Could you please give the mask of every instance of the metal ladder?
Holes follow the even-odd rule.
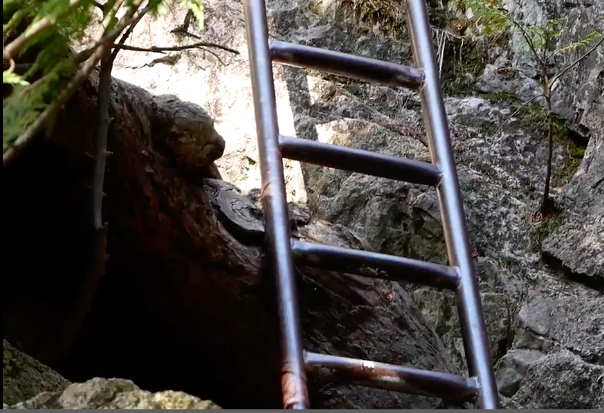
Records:
[[[476,276],[474,270],[438,71],[435,59],[425,0],[407,0],[407,15],[416,67],[409,67],[363,57],[277,41],[269,42],[265,0],[243,0],[258,139],[262,186],[262,198],[265,217],[268,249],[276,275],[282,351],[281,382],[284,408],[309,409],[306,372],[329,369],[340,382],[441,398],[452,402],[477,401],[482,409],[498,409],[498,394],[494,378]],[[373,277],[396,281],[405,281],[455,291],[464,346],[470,377],[461,376],[357,359],[306,352],[302,346],[295,282],[294,259],[300,264],[366,275],[360,272],[361,266],[379,269]],[[291,238],[284,180],[282,158],[413,183],[436,186],[437,190],[450,266],[445,266],[406,258],[298,241]],[[420,92],[423,118],[428,135],[432,163],[427,163],[308,140],[279,136],[272,62],[317,70],[358,79],[405,87]]]

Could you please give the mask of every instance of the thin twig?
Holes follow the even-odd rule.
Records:
[[[111,120],[109,116],[110,97],[112,81],[111,75],[115,59],[120,49],[115,49],[112,53],[101,60],[101,65],[99,77],[98,96],[97,100],[98,120],[95,160],[95,168],[93,186],[93,220],[96,231],[103,228],[102,208],[104,195],[104,180],[106,164],[108,133]],[[119,44],[123,45],[143,16],[151,9],[149,5],[140,12],[119,40]]]
[[[118,43],[118,46],[123,46],[127,40],[134,30],[136,26],[141,20],[151,9],[151,5],[147,5],[144,9],[141,10],[125,32],[120,39]],[[115,59],[120,50],[120,49],[116,47],[111,54],[112,64]]]
[[[19,155],[32,140],[35,136],[39,134],[50,118],[60,108],[65,104],[89,76],[96,65],[111,49],[111,45],[124,28],[133,21],[132,13],[135,13],[141,2],[135,0],[127,13],[123,16],[109,35],[104,37],[105,41],[99,45],[72,80],[67,84],[65,89],[52,104],[49,105],[38,117],[17,139],[13,144],[3,155],[3,167],[5,167]]]
[[[115,0],[112,6],[109,10],[103,10],[103,19],[100,25],[97,29],[97,33],[95,37],[97,38],[101,38],[107,34],[107,31],[111,23],[116,19],[117,13],[122,6],[125,0]],[[111,4],[108,1],[107,5]]]
[[[214,56],[219,62],[221,64],[225,66],[226,66],[226,63],[222,60],[218,54],[213,51],[209,49],[204,48],[200,48],[201,51],[207,52]]]
[[[179,46],[168,46],[166,47],[152,46],[148,48],[139,47],[127,45],[121,45],[117,44],[113,46],[117,49],[121,49],[131,51],[162,53],[168,51],[181,51],[189,49],[204,47],[209,47],[218,48],[222,50],[227,51],[234,54],[240,54],[237,50],[232,49],[228,47],[213,43],[205,42],[199,42],[194,44]]]
[[[603,36],[593,47],[580,57],[576,59],[576,60],[553,77],[550,83],[550,88],[552,88],[556,81],[557,81],[565,74],[577,65],[583,60],[589,56],[592,52],[596,50],[596,48],[602,44],[604,40]]]
[[[550,191],[552,171],[553,153],[553,129],[554,115],[552,108],[551,95],[546,97],[548,113],[548,151],[546,167],[546,173],[543,196],[540,211],[543,216],[549,215],[551,204],[549,195]]]
[[[50,14],[46,16],[34,24],[10,43],[3,48],[3,58],[8,59],[14,59],[27,44],[35,37],[47,30],[55,26],[58,20],[70,12],[79,5],[85,2],[85,0],[70,0],[67,8],[60,13],[54,15]]]
[[[506,16],[512,23],[515,26],[519,29],[521,33],[538,62],[541,67],[546,65],[539,56],[539,55],[532,40],[529,35],[526,31],[525,27],[518,22],[506,9],[500,8],[499,10],[506,15]]]
[[[178,32],[182,32],[182,31],[186,32],[190,26],[191,20],[193,17],[193,12],[189,9],[186,14],[182,25],[178,27],[174,30],[172,31],[173,33]]]
[[[99,81],[97,103],[98,121],[96,142],[95,165],[94,178],[92,187],[93,191],[92,203],[94,230],[100,230],[103,226],[102,211],[102,207],[104,195],[104,180],[107,152],[107,145],[109,126],[110,125],[109,110],[111,87],[112,80],[111,75],[113,64],[111,54],[102,60],[99,76]]]
[[[67,318],[66,338],[65,342],[68,346],[73,343],[75,336],[81,329],[89,314],[103,276],[105,272],[107,257],[107,243],[108,223],[103,223],[102,216],[103,187],[105,171],[107,139],[110,122],[109,115],[111,84],[112,80],[111,73],[115,56],[109,48],[101,60],[101,67],[99,76],[98,109],[99,125],[97,131],[97,141],[95,170],[93,190],[93,204],[94,242],[89,260],[87,273],[77,295],[78,298]],[[121,37],[120,42],[124,42],[126,39],[125,35]],[[127,34],[132,32],[129,27]],[[99,36],[105,35],[102,32]]]
[[[110,42],[114,41],[124,29],[127,26],[133,23],[139,16],[131,17],[126,20],[124,20],[126,16],[124,16],[120,22],[120,24],[116,26],[114,30],[100,39],[95,42],[92,46],[80,52],[75,55],[74,60],[77,63],[81,63],[88,59],[101,45],[105,45]],[[125,23],[121,24],[122,20]],[[111,45],[112,47],[115,45]]]
[[[497,136],[501,131],[505,125],[519,113],[519,112],[538,98],[542,97],[546,97],[545,96],[544,94],[538,94],[522,104],[522,105],[509,116],[504,120],[495,133],[494,136]]]
[[[184,26],[179,26],[172,30],[171,33],[175,34],[179,34],[185,36],[201,40],[201,37],[192,33],[188,32],[187,28],[183,27]]]

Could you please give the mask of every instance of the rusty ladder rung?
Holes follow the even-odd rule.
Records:
[[[267,247],[276,276],[282,351],[282,376],[283,404],[285,408],[309,408],[306,371],[319,372],[352,384],[382,388],[461,401],[477,399],[482,409],[497,409],[499,404],[489,350],[477,279],[473,264],[441,87],[432,41],[425,0],[406,0],[407,16],[416,67],[409,67],[353,55],[277,41],[269,42],[265,0],[243,0],[257,131],[262,185],[262,198],[266,224]],[[347,272],[368,277],[410,282],[455,291],[464,347],[470,378],[371,361],[303,352],[295,283],[294,258],[300,264]],[[289,224],[283,165],[283,157],[310,163],[415,183],[436,186],[449,260],[451,267],[405,258],[304,242],[292,239]],[[430,149],[431,164],[344,147],[279,136],[272,62],[316,70],[389,85],[406,87],[419,92]]]
[[[418,184],[436,186],[440,178],[441,173],[438,167],[430,163],[393,156],[381,154],[374,152],[313,141],[305,139],[286,137],[280,137],[279,141],[282,157],[312,164],[374,176],[393,179]]]
[[[341,384],[356,385],[432,397],[439,397],[450,402],[464,403],[475,400],[479,390],[478,382],[473,378],[468,378],[452,374],[431,371],[365,360],[321,354],[309,352],[304,352],[304,358],[307,371],[312,372],[318,376]]]
[[[278,41],[272,41],[269,45],[272,61],[291,66],[322,71],[327,73],[344,76],[361,80],[369,80],[386,85],[404,87],[415,90],[420,87],[424,79],[423,71],[415,68],[360,56],[347,54],[319,48]]]
[[[292,247],[293,257],[297,264],[358,275],[370,278],[374,278],[400,282],[411,282],[415,284],[433,287],[439,289],[446,289],[454,291],[459,287],[460,278],[455,268],[424,261],[365,251],[320,244],[310,243],[292,239]]]

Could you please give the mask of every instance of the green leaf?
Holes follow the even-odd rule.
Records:
[[[192,13],[197,23],[199,30],[204,30],[205,19],[204,8],[201,0],[181,0],[181,2],[185,4]]]
[[[3,74],[3,84],[9,84],[25,86],[29,85],[29,83],[20,76],[12,72],[4,71]]]

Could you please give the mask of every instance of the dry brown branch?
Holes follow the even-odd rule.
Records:
[[[104,194],[104,180],[106,163],[108,134],[110,124],[109,111],[111,86],[112,80],[111,75],[114,61],[120,49],[114,49],[110,56],[105,56],[101,61],[101,65],[99,77],[97,113],[98,121],[95,160],[95,168],[93,184],[93,215],[94,227],[99,232],[103,227],[102,209]],[[123,45],[133,31],[135,27],[145,14],[151,9],[149,5],[140,12],[119,40],[119,45]]]
[[[541,59],[539,54],[535,47],[533,41],[523,25],[518,22],[511,14],[511,13],[504,9],[500,7],[500,11],[505,14],[506,18],[520,31],[522,35],[538,63],[542,67],[546,66],[546,62]]]
[[[196,48],[208,47],[217,48],[235,54],[239,54],[238,51],[225,46],[213,43],[207,42],[199,42],[194,44],[179,46],[168,46],[164,47],[156,46],[152,46],[148,48],[139,47],[127,45],[114,45],[115,49],[120,49],[132,51],[146,52],[161,53],[168,51],[181,51]]]
[[[595,45],[578,58],[572,63],[563,69],[557,74],[553,77],[550,83],[550,87],[553,88],[554,84],[564,75],[592,53],[604,42],[604,35]]]
[[[215,57],[219,62],[220,64],[225,65],[227,64],[222,60],[218,54],[213,51],[209,49],[203,48],[201,48],[199,49],[205,52],[209,53]]]
[[[139,12],[139,13],[122,36],[118,42],[118,46],[123,46],[127,40],[134,30],[136,26],[147,13],[151,10],[151,6],[147,5],[144,9]],[[112,53],[111,57],[113,61],[114,61],[118,54],[120,49],[119,48],[115,48]]]
[[[501,131],[506,124],[512,119],[523,109],[537,99],[541,97],[544,97],[544,94],[539,94],[537,95],[532,97],[532,98],[525,102],[509,116],[503,121],[493,136],[497,136]]]

